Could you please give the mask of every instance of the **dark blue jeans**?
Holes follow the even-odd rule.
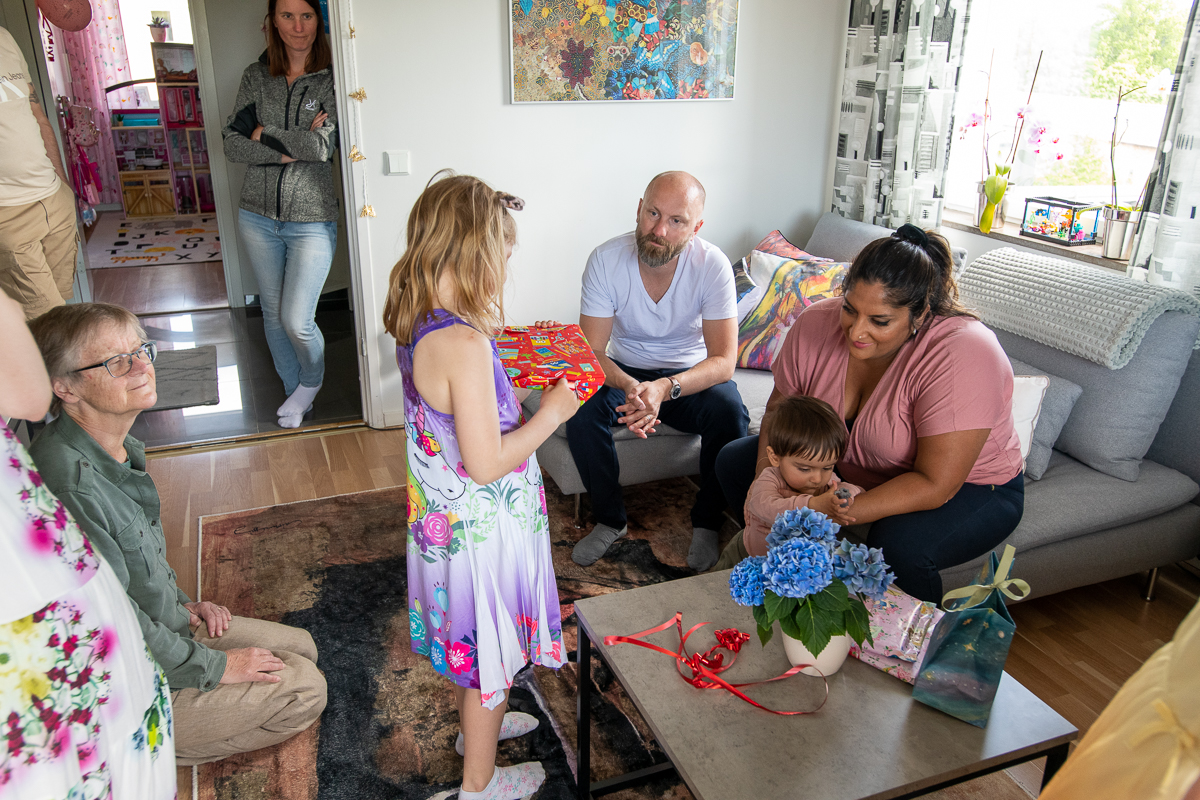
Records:
[[[939,508],[885,517],[871,524],[866,544],[882,549],[884,557],[896,576],[896,584],[910,595],[926,601],[940,602],[943,596],[940,570],[969,561],[995,548],[1013,532],[1023,515],[1024,473],[1003,485],[982,485],[966,483],[950,500]],[[719,454],[716,467],[721,486],[730,505],[742,509],[754,474],[759,437],[750,436],[731,443]]]
[[[746,435],[750,418],[735,383],[731,380],[694,394],[663,402],[658,415],[662,422],[680,431],[701,435],[700,486],[691,516],[693,526],[720,530],[725,503],[715,471],[716,455],[729,443]],[[611,428],[618,425],[616,407],[625,404],[625,392],[604,385],[566,424],[567,436],[571,452],[585,488],[591,497],[593,514],[597,521],[619,530],[626,525],[626,513],[619,478],[620,470]],[[631,367],[618,363],[619,368],[640,381],[650,381],[681,372],[673,369],[651,370]]]

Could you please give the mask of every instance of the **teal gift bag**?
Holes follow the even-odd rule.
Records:
[[[1017,601],[1027,596],[1031,590],[1025,581],[1008,577],[1016,551],[1011,545],[1006,545],[1002,559],[993,552],[981,572],[977,584],[949,592],[943,599],[945,614],[936,627],[916,678],[913,698],[978,727],[986,727],[1016,627],[1005,605],[1003,594]],[[1020,596],[1009,589],[1010,585],[1021,591]]]

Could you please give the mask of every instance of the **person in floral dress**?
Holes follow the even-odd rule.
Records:
[[[0,562],[5,566],[0,585],[0,800],[48,800],[167,800],[176,796],[173,722],[167,681],[147,649],[132,608],[111,567],[99,557],[63,505],[48,491],[21,442],[6,427],[0,434]],[[11,378],[0,392],[0,413],[5,417],[42,418],[50,404],[50,384],[19,305],[0,292],[0,335],[6,343],[0,354],[5,374]]]
[[[545,778],[539,762],[496,768],[497,739],[522,735],[537,725],[534,717],[504,713],[513,676],[530,662],[557,669],[564,663],[559,608],[541,474],[533,451],[578,409],[578,399],[565,380],[545,392],[539,411],[523,425],[518,398],[499,359],[493,336],[503,322],[502,296],[506,263],[515,242],[515,225],[507,209],[522,207],[520,199],[494,191],[476,177],[436,176],[415,203],[408,221],[407,250],[392,271],[383,322],[398,342],[397,356],[404,387],[409,481],[407,566],[411,646],[454,684],[462,731],[458,751],[465,759],[460,799],[515,800],[535,792]]]

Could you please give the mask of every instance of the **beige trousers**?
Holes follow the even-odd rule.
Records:
[[[0,206],[0,288],[22,305],[27,319],[32,319],[73,297],[73,285],[78,244],[75,198],[69,186],[63,182],[56,193],[43,200],[21,206]]]
[[[237,753],[251,751],[282,742],[307,728],[320,716],[326,705],[326,681],[316,666],[317,652],[310,634],[302,629],[266,621],[234,616],[226,633],[217,638],[210,638],[203,626],[193,632],[195,641],[222,651],[248,647],[259,647],[271,650],[287,666],[275,674],[283,678],[279,683],[257,682],[219,685],[208,693],[186,688],[172,693],[177,764],[187,766],[218,760]]]

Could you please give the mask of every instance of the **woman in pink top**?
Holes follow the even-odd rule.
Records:
[[[901,588],[922,600],[940,601],[942,593],[939,570],[972,560],[998,545],[1014,530],[1022,517],[1024,492],[1021,455],[1011,415],[1012,369],[994,334],[958,302],[949,244],[940,236],[906,224],[890,237],[870,243],[854,261],[845,279],[842,296],[813,304],[799,316],[774,361],[775,388],[769,400],[759,436],[740,439],[723,448],[716,468],[730,506],[741,509],[751,481],[768,463],[765,450],[773,410],[782,398],[804,394],[825,400],[841,415],[849,430],[848,448],[837,468],[844,480],[866,488],[848,512],[833,517],[842,524],[871,523],[868,545],[882,548]]]

